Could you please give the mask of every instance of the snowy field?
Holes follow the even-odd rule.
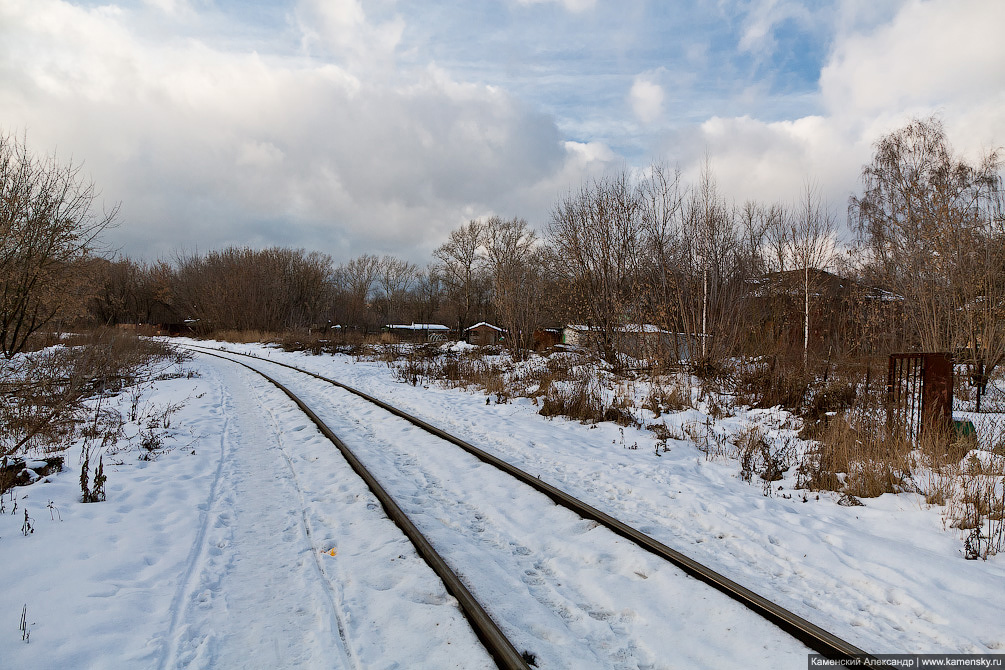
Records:
[[[5,568],[0,617],[0,668],[392,668],[492,667],[452,599],[337,454],[278,392],[234,364],[199,355],[146,386],[138,399],[127,392],[103,401],[128,417],[136,403],[136,417],[104,452],[107,502],[80,503],[80,444],[66,450],[66,470],[4,496],[0,525],[0,564]],[[668,452],[658,453],[651,433],[605,423],[595,426],[541,417],[529,399],[487,404],[484,394],[397,383],[386,364],[337,356],[312,356],[256,346],[214,344],[299,365],[382,398],[558,486],[872,653],[1005,652],[1005,565],[1001,557],[965,562],[958,532],[945,529],[942,511],[915,494],[885,495],[857,507],[838,507],[836,494],[803,495],[790,472],[766,498],[759,485],[742,481],[736,461],[708,459],[691,442],[670,439]],[[476,557],[492,541],[468,546],[461,538],[473,528],[507,550],[492,568],[517,582],[488,595],[518,644],[536,655],[540,667],[806,667],[805,650],[738,616],[707,594],[683,590],[668,569],[645,557],[632,558],[582,521],[532,512],[532,501],[476,466],[436,458],[435,447],[385,421],[366,422],[367,410],[317,385],[296,390],[326,409],[329,426],[372,450],[371,462],[401,476],[398,492],[431,529],[449,513],[469,522],[441,523],[444,542]],[[743,411],[722,421],[721,430],[736,432],[755,424],[782,440],[785,415],[776,411]],[[143,446],[155,426],[164,439],[152,451]],[[508,520],[532,516],[539,525],[512,529]],[[524,607],[517,591],[535,596],[542,607]],[[705,417],[691,409],[673,420],[700,422]],[[607,587],[588,593],[583,576]],[[21,533],[26,509],[34,532]],[[423,491],[406,492],[413,481],[424,481]],[[29,640],[18,626],[24,610]]]

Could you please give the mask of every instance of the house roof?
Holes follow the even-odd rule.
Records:
[[[399,324],[391,324],[386,326],[388,329],[395,330],[429,331],[440,331],[445,332],[450,330],[450,327],[440,324],[419,324],[413,323],[409,325]]]
[[[617,327],[616,331],[620,333],[641,334],[657,334],[672,335],[692,337],[707,337],[707,334],[695,333],[674,333],[652,324],[625,324]],[[579,324],[570,324],[565,328],[583,332],[594,332],[598,330],[597,328]]]
[[[827,271],[815,268],[808,268],[809,288],[810,297],[820,297],[826,294],[833,296],[845,295],[853,289],[861,293],[862,298],[884,301],[901,301],[903,297],[882,288],[865,284],[855,279],[842,277]],[[745,283],[751,287],[751,294],[758,298],[765,298],[773,294],[780,295],[803,296],[806,290],[807,269],[802,269],[768,273],[759,277],[746,279]]]
[[[465,329],[465,332],[481,327],[487,327],[503,333],[503,329],[499,327],[489,323],[483,321],[473,325]]]
[[[617,327],[617,332],[626,333],[665,333],[669,334],[669,331],[664,330],[653,324],[625,324]],[[567,328],[581,332],[597,331],[597,328],[585,325],[577,324],[571,324],[565,327]]]

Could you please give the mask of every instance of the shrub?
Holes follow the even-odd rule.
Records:
[[[538,414],[545,416],[564,416],[586,423],[595,423],[605,420],[605,409],[603,401],[598,389],[592,384],[585,380],[578,380],[550,386],[542,401],[542,406]]]
[[[791,440],[769,440],[760,426],[751,426],[739,432],[732,440],[737,449],[736,454],[741,466],[741,478],[749,483],[755,474],[762,480],[764,495],[770,495],[772,482],[780,480],[789,469],[794,456],[794,451]]]
[[[653,376],[649,384],[649,391],[641,407],[650,411],[658,418],[664,413],[682,411],[692,407],[691,390],[686,378],[678,377],[670,379],[665,377]]]
[[[87,398],[115,392],[138,381],[139,377],[155,360],[178,359],[175,351],[160,342],[138,338],[133,334],[106,328],[67,339],[64,345],[17,357],[0,365],[0,393],[5,399],[0,405],[0,457],[18,455],[34,450],[43,454],[60,449],[77,435],[98,434],[115,428],[114,418],[99,404],[88,406]]]

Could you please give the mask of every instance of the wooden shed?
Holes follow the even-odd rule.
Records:
[[[702,339],[708,336],[701,334],[673,333],[652,324],[624,324],[615,328],[612,334],[614,347],[617,352],[635,359],[642,364],[651,364],[657,361],[665,361],[675,363],[683,363],[693,360],[700,352]],[[599,345],[600,332],[596,328],[572,323],[562,330],[562,343],[573,347],[593,348]]]
[[[497,326],[485,322],[481,322],[465,329],[465,339],[469,344],[481,346],[497,344],[502,339],[503,329]]]
[[[411,323],[413,324],[391,324],[386,326],[382,329],[383,333],[401,341],[417,342],[436,341],[443,341],[450,333],[450,328],[441,324]]]
[[[562,343],[563,339],[563,333],[561,328],[541,328],[534,331],[533,336],[533,348],[538,351],[554,347]]]

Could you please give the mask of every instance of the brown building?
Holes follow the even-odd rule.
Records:
[[[556,346],[562,344],[563,336],[561,328],[542,328],[534,331],[533,336],[533,348],[538,351],[551,348]]]
[[[503,333],[503,329],[486,322],[481,322],[470,327],[465,330],[465,339],[469,344],[481,346],[492,345],[496,344],[502,339]]]
[[[902,314],[902,297],[880,288],[822,270],[811,268],[772,273],[747,281],[749,305],[759,323],[751,331],[754,349],[772,345],[803,349],[808,308],[808,347],[819,352],[840,352],[852,347],[870,351],[891,351],[897,348],[895,332]]]
[[[392,324],[385,326],[382,330],[382,335],[392,341],[415,342],[432,342],[445,340],[450,334],[450,328],[441,324],[411,323],[413,324]]]

